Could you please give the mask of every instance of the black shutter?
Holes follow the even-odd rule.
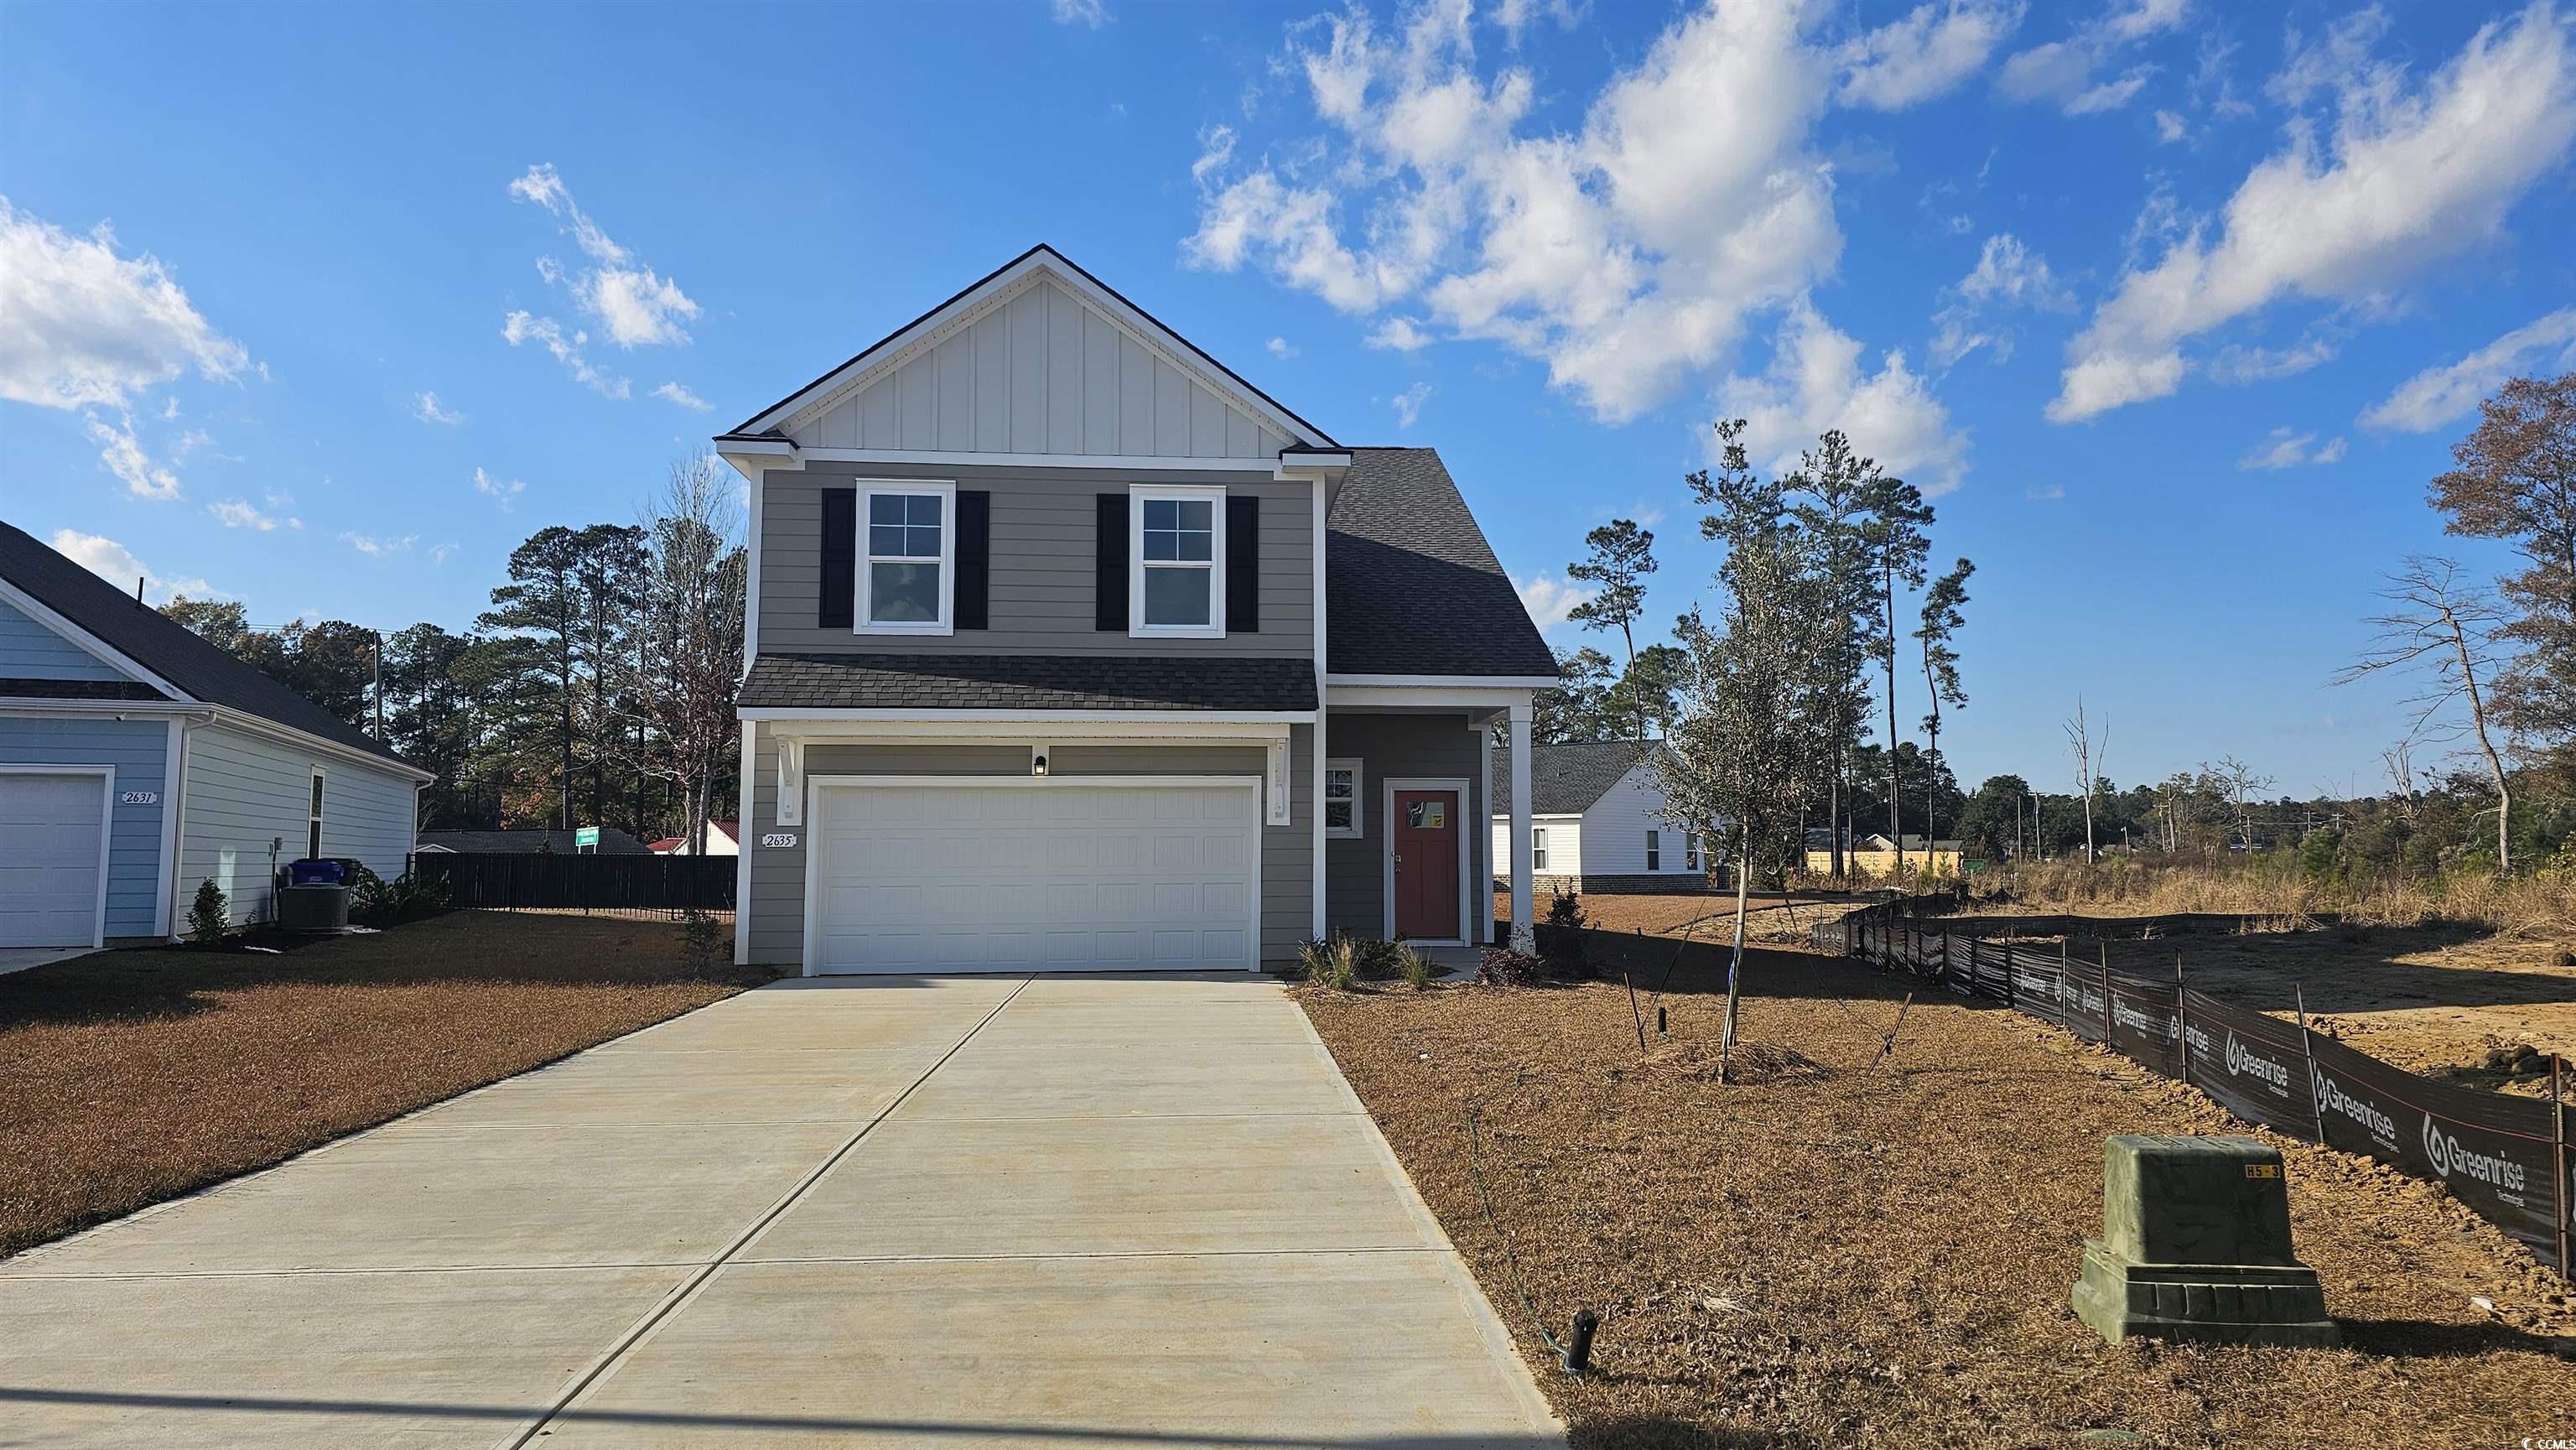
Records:
[[[960,490],[956,495],[955,571],[952,583],[952,628],[959,629],[987,630],[988,626],[989,556],[989,490]]]
[[[821,489],[821,528],[817,627],[846,629],[854,626],[857,536],[856,488],[852,487],[826,487]]]
[[[1126,632],[1129,627],[1129,496],[1123,493],[1103,493],[1096,496],[1096,630]]]
[[[1226,571],[1225,626],[1228,633],[1259,633],[1258,607],[1259,589],[1259,533],[1260,501],[1257,496],[1233,495],[1226,499]]]

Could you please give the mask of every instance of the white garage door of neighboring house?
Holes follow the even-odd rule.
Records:
[[[877,778],[815,782],[811,830],[806,961],[810,972],[857,973],[1160,969],[1243,970],[1257,967],[1258,779]]]
[[[99,941],[104,863],[106,774],[0,771],[0,947],[93,945]]]

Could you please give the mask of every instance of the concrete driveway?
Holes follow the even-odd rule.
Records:
[[[328,1146],[273,1169],[0,1263],[0,1445],[1155,1447],[1226,1446],[1536,1447],[1564,1441],[1500,1324],[1295,1005],[1264,979],[1044,978],[796,981],[757,990]]]

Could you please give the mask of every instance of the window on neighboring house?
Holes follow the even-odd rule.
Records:
[[[322,854],[322,838],[324,807],[324,774],[318,767],[311,772],[309,806],[307,859],[319,859]]]
[[[1224,490],[1220,488],[1143,490],[1135,491],[1131,634],[1193,637],[1223,637]]]
[[[1537,871],[1548,870],[1548,833],[1545,827],[1534,827],[1531,832],[1531,852],[1532,870]]]
[[[1323,808],[1325,830],[1327,837],[1356,838],[1363,834],[1359,794],[1363,763],[1357,759],[1329,759],[1325,762]]]
[[[1702,837],[1699,832],[1686,833],[1686,845],[1685,866],[1687,870],[1697,871],[1701,870],[1702,854]]]
[[[942,485],[928,488],[872,488],[865,490],[863,527],[864,566],[859,575],[858,632],[949,633],[950,568],[953,558],[953,532],[950,517],[954,487]]]
[[[1650,872],[1660,870],[1660,831],[1650,828],[1646,833],[1645,848],[1645,869]]]

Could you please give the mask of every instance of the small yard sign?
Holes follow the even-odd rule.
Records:
[[[596,826],[577,827],[576,834],[576,848],[598,848],[600,837],[600,828]]]

